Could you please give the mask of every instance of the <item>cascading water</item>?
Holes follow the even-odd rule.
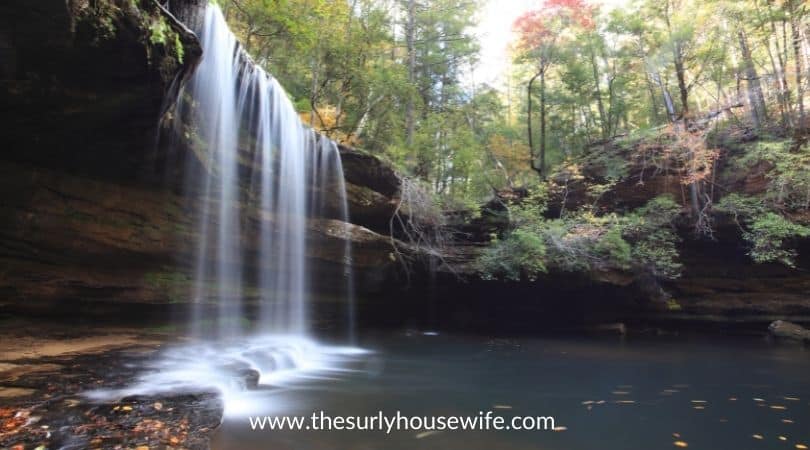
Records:
[[[191,122],[197,124],[200,141],[207,143],[206,154],[212,168],[200,182],[206,198],[214,199],[216,209],[202,211],[199,227],[200,237],[195,285],[195,303],[199,306],[194,318],[197,332],[206,321],[200,310],[212,296],[218,304],[217,328],[221,338],[238,336],[244,328],[240,320],[244,256],[241,251],[240,213],[249,201],[257,202],[262,211],[270,214],[271,219],[261,221],[258,244],[259,267],[272,267],[258,273],[260,331],[301,335],[306,333],[308,290],[306,255],[307,217],[318,217],[320,209],[307,207],[318,204],[320,190],[314,190],[315,196],[308,196],[309,187],[324,179],[342,179],[342,170],[336,145],[304,127],[286,94],[277,81],[251,62],[229,29],[218,6],[206,7],[199,32],[204,52],[202,61],[189,85],[189,94],[194,101]],[[318,173],[306,170],[308,165],[317,170],[318,162],[326,159],[338,163],[321,166],[333,173]],[[240,162],[247,162],[248,180],[240,179]],[[336,195],[345,205],[345,191],[331,190],[329,194]],[[177,115],[176,120],[186,122],[190,118]],[[244,181],[249,192],[239,193]],[[207,289],[212,283],[217,287],[213,293]]]
[[[93,394],[100,396],[182,389],[214,388],[223,393],[227,413],[245,412],[246,396],[239,394],[245,388],[244,373],[259,374],[259,384],[284,384],[318,372],[345,370],[341,362],[361,351],[350,347],[325,347],[314,342],[308,335],[309,269],[307,262],[307,228],[310,220],[324,219],[324,212],[337,203],[337,223],[347,226],[348,214],[341,161],[337,145],[304,126],[287,95],[278,82],[250,60],[227,25],[219,6],[209,5],[184,18],[196,31],[203,46],[203,58],[191,80],[181,91],[173,113],[176,133],[187,140],[207,170],[187,182],[189,195],[200,199],[197,229],[199,239],[195,262],[191,329],[197,343],[171,349],[135,385],[123,391]],[[353,282],[350,268],[351,246],[346,240],[344,259],[349,330],[353,330]],[[251,298],[257,302],[256,324],[246,324],[245,279],[254,280],[259,293]],[[256,248],[251,248],[246,233],[257,228]],[[250,257],[258,260],[248,265]]]
[[[258,233],[258,273],[255,277],[259,290],[258,331],[300,335],[306,334],[309,285],[306,255],[308,218],[321,218],[328,207],[327,195],[340,206],[339,219],[347,222],[348,216],[340,156],[335,143],[318,135],[303,125],[291,102],[278,82],[250,60],[229,29],[219,8],[215,5],[205,8],[203,17],[194,18],[205,54],[185,92],[191,101],[181,95],[175,116],[177,130],[192,122],[198,141],[204,142],[201,153],[209,169],[189,190],[202,193],[204,199],[198,226],[200,240],[197,252],[193,323],[197,335],[209,334],[211,317],[205,317],[206,305],[212,300],[217,303],[216,329],[220,338],[228,338],[243,335],[242,282],[246,276],[240,216],[248,205],[257,207],[270,218],[261,218]],[[344,258],[348,268],[351,251],[348,246]],[[346,270],[347,284],[351,284],[351,272]]]

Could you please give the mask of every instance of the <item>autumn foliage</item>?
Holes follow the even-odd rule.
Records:
[[[595,27],[594,17],[597,11],[597,7],[583,0],[543,0],[538,9],[526,12],[515,21],[513,27],[518,35],[518,47],[524,50],[530,50],[546,44],[557,37],[566,27],[575,26],[585,29],[591,29]]]

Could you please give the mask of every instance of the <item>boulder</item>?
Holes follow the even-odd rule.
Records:
[[[771,323],[768,328],[770,334],[775,337],[806,342],[810,342],[810,330],[807,329],[797,324],[781,320],[778,320]]]

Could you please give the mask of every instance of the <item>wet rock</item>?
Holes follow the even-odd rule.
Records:
[[[359,186],[363,186],[371,189],[387,197],[393,197],[398,194],[401,184],[401,179],[391,166],[375,156],[359,150],[343,146],[339,147],[345,177],[348,182]]]
[[[257,370],[251,369],[246,369],[239,372],[239,376],[244,383],[245,387],[249,390],[253,390],[258,388],[258,383],[260,378],[260,374]]]
[[[810,330],[807,329],[797,324],[781,320],[778,320],[771,323],[768,328],[770,334],[775,337],[806,342],[810,342]]]

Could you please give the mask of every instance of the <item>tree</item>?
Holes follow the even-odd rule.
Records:
[[[519,37],[518,48],[520,61],[534,61],[535,70],[527,85],[527,95],[528,113],[527,124],[530,154],[530,165],[543,179],[546,175],[546,76],[556,57],[562,38],[561,34],[571,26],[593,27],[592,19],[593,9],[582,0],[545,0],[537,10],[527,12],[515,21],[514,27]],[[539,165],[537,167],[532,125],[533,119],[532,100],[534,83],[539,79],[540,85],[540,110]]]

